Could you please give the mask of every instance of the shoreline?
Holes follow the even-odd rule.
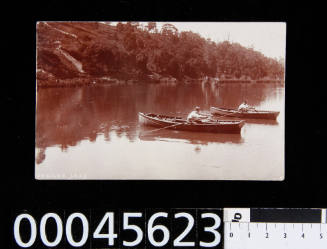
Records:
[[[196,82],[204,84],[258,84],[279,84],[284,85],[286,81],[280,80],[249,80],[229,79],[217,80],[212,78],[206,79],[190,79],[186,78],[181,80],[178,80],[174,78],[163,77],[159,79],[150,79],[152,78],[144,79],[121,79],[106,77],[96,78],[98,77],[78,77],[80,78],[62,79],[51,78],[49,79],[36,79],[38,89],[39,88],[59,88],[72,87],[95,86],[111,85],[124,84],[135,84],[146,81],[148,83],[154,84],[165,83],[177,84],[178,83],[194,83]]]

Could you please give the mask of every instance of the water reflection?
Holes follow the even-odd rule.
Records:
[[[146,141],[162,141],[175,143],[176,142],[186,143],[198,145],[198,144],[203,145],[207,145],[211,143],[229,143],[240,144],[244,142],[243,138],[242,138],[241,134],[227,134],[219,133],[221,134],[216,134],[201,132],[178,131],[174,130],[160,130],[151,132],[154,128],[142,127],[141,131],[139,135],[139,139]]]
[[[83,157],[76,149],[84,149],[86,140],[89,147],[93,144],[97,148],[96,157],[106,157],[101,148],[109,145],[118,146],[121,141],[136,145],[129,150],[142,151],[142,146],[146,147],[153,142],[159,151],[160,143],[164,141],[170,144],[181,146],[180,153],[190,153],[188,145],[192,145],[193,152],[205,161],[209,151],[215,151],[218,147],[220,152],[225,151],[216,158],[212,155],[213,162],[221,160],[228,161],[230,157],[223,158],[224,154],[235,153],[235,146],[242,148],[240,153],[246,157],[246,149],[253,150],[252,146],[263,143],[259,146],[276,146],[264,149],[264,153],[271,153],[276,150],[277,144],[269,145],[269,136],[272,140],[278,137],[283,138],[284,112],[284,91],[283,87],[271,84],[233,84],[227,85],[192,83],[187,84],[165,83],[157,84],[141,83],[123,85],[112,85],[97,87],[71,88],[58,88],[38,89],[37,96],[36,143],[36,164],[45,166],[58,167],[52,162],[57,162],[58,157],[64,158],[65,154],[76,161]],[[146,112],[185,117],[196,106],[200,106],[202,110],[209,111],[211,106],[217,106],[229,108],[236,108],[245,98],[251,106],[261,109],[281,111],[277,121],[267,120],[249,120],[243,129],[241,135],[235,134],[216,134],[166,130],[162,130],[142,136],[142,132],[153,129],[140,126],[138,122],[138,112]],[[266,136],[265,140],[258,142],[256,138],[258,131]],[[171,152],[167,146],[167,153],[174,153],[171,146]],[[61,153],[54,152],[54,148],[60,149]],[[142,163],[135,157],[135,164]],[[118,159],[119,155],[110,155]],[[68,161],[66,167],[71,167]],[[251,144],[252,140],[256,144]],[[55,154],[57,159],[53,159]],[[189,162],[185,164],[193,164]]]
[[[209,110],[210,106],[221,106],[231,108],[237,107],[242,100],[246,97],[250,105],[258,107],[267,98],[276,98],[276,91],[268,91],[273,87],[269,85],[247,86],[243,84],[234,84],[222,86],[210,84],[194,84],[190,85],[162,83],[163,84],[154,84],[111,86],[98,87],[47,89],[39,89],[37,96],[37,128],[36,139],[38,148],[44,148],[56,145],[60,145],[64,150],[70,146],[75,146],[82,140],[87,139],[94,142],[98,134],[104,134],[107,141],[110,141],[109,132],[113,130],[120,136],[124,134],[132,141],[136,140],[137,120],[137,115],[138,111],[160,113],[170,115],[177,115],[185,117],[197,104],[204,110]],[[278,124],[278,122],[250,120],[251,123],[256,122],[268,124]]]

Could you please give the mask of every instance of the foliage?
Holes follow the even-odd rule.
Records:
[[[38,28],[38,68],[49,71],[53,70],[58,71],[54,66],[58,61],[59,53],[55,53],[55,48],[52,48],[54,56],[50,56],[51,44],[57,42],[61,44],[61,48],[82,63],[85,73],[96,76],[129,75],[133,77],[146,77],[150,75],[160,75],[179,79],[188,78],[200,78],[206,76],[224,78],[263,79],[261,78],[284,79],[284,65],[275,59],[269,58],[251,48],[246,48],[237,43],[227,41],[216,43],[190,31],[181,33],[173,24],[165,23],[159,32],[156,22],[150,22],[146,25],[135,22],[119,23],[115,26],[110,23],[66,23],[58,23],[54,22],[47,25],[41,23]],[[60,72],[60,75],[66,76],[67,72]]]

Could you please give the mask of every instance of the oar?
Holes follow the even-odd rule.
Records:
[[[226,114],[224,115],[219,115],[219,119],[220,118],[227,116],[233,116],[231,117],[238,118],[236,117],[231,115],[235,115],[233,114]],[[213,116],[213,115],[212,114],[212,116]],[[218,117],[217,116],[217,118],[218,118]]]
[[[207,117],[214,121],[217,121],[218,119],[218,118],[224,117],[227,116],[232,116],[233,114],[218,115],[220,116],[215,119],[213,117],[214,115],[210,113],[206,113],[208,114],[203,114],[205,115],[209,116]],[[189,113],[177,113],[180,114],[185,115],[183,114],[187,115]],[[237,118],[236,116],[235,118]]]
[[[185,124],[183,123],[179,123],[177,124],[176,124],[168,126],[162,128],[156,129],[149,131],[145,132],[142,134],[140,135],[142,135],[156,131],[158,131],[164,129],[175,127],[179,125]]]
[[[215,116],[213,114],[209,113],[203,115],[206,116],[210,119],[214,121],[217,121],[218,119],[218,118],[224,117],[225,116],[230,116],[234,114],[232,114],[219,115],[219,117],[218,116],[217,118],[217,119],[216,119],[212,118]],[[185,113],[181,113],[179,114],[183,114]],[[187,114],[186,112],[185,114]]]
[[[256,107],[249,107],[249,110],[257,112],[258,111],[254,108]]]

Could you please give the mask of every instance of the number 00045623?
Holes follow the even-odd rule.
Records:
[[[130,211],[126,212],[102,212],[102,218],[98,211],[95,216],[90,213],[86,214],[81,212],[64,213],[62,216],[54,212],[49,212],[42,215],[33,216],[31,213],[22,213],[17,215],[14,220],[13,229],[13,234],[15,246],[19,248],[32,248],[37,245],[49,247],[58,247],[62,246],[86,248],[104,248],[108,247],[115,248],[169,248],[174,247],[195,248],[199,247],[208,248],[216,247],[222,244],[222,210],[218,209],[205,209],[197,210],[193,209],[187,210],[172,209],[167,212],[154,210],[147,212]],[[39,220],[34,217],[41,217]]]

